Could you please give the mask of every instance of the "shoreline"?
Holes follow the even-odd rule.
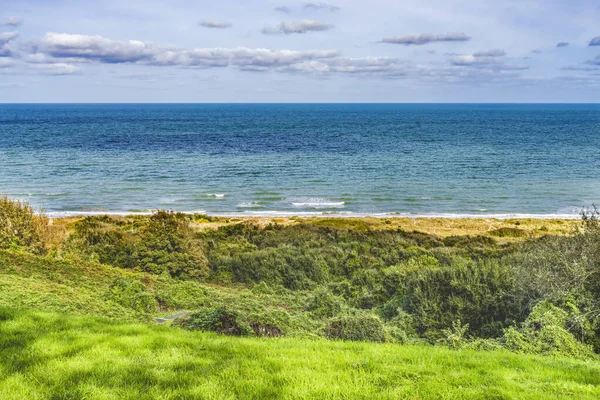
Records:
[[[202,210],[187,211],[169,210],[175,212],[190,215],[203,215],[213,218],[354,218],[358,219],[367,218],[390,219],[398,218],[405,219],[489,219],[502,220],[525,219],[550,220],[580,220],[582,215],[571,213],[567,214],[557,213],[541,214],[537,213],[501,213],[481,214],[459,213],[402,213],[390,212],[372,213],[321,211],[323,212],[262,211],[228,212],[217,212],[213,213]],[[141,211],[63,211],[40,212],[40,214],[52,219],[94,216],[112,216],[123,217],[146,216],[152,215],[160,209]]]

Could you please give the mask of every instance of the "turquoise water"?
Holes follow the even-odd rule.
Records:
[[[211,105],[0,105],[0,193],[25,200],[53,215],[145,212],[159,208],[222,215],[346,215],[509,216],[514,215],[575,216],[582,207],[600,203],[600,105],[416,105],[340,104],[252,105],[217,104]]]

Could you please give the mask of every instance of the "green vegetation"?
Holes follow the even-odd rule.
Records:
[[[15,248],[22,248],[33,253],[43,253],[45,249],[43,240],[47,222],[46,218],[35,215],[34,211],[28,204],[21,202],[14,202],[5,197],[0,197],[0,249]]]
[[[122,323],[91,317],[68,317],[63,315],[0,309],[0,396],[3,400],[40,399],[235,399],[332,399],[345,398],[368,399],[537,399],[542,400],[567,398],[596,399],[600,396],[600,363],[556,357],[519,355],[505,351],[452,350],[444,347],[343,342],[284,338],[268,339],[230,337],[211,333],[191,332],[146,324]]]
[[[582,221],[567,235],[536,235],[516,221],[489,230],[486,235],[437,235],[403,229],[389,222],[326,219],[279,223],[223,222],[204,216],[161,212],[145,217],[90,217],[60,222],[36,216],[28,205],[0,198],[0,307],[8,307],[0,314],[0,341],[17,355],[0,362],[0,371],[11,378],[0,382],[0,393],[47,398],[136,398],[150,385],[170,387],[167,395],[226,398],[248,393],[248,397],[399,397],[447,397],[476,398],[487,392],[498,398],[510,398],[527,386],[527,398],[548,398],[572,395],[581,398],[597,396],[597,382],[588,377],[597,371],[600,346],[600,223],[597,209],[584,211]],[[185,311],[190,313],[165,327],[152,327],[154,318]],[[113,375],[100,348],[117,357],[116,364],[135,372]],[[357,370],[335,360],[338,351],[342,360],[364,353],[371,354]],[[298,364],[304,347],[316,352],[309,367]],[[38,379],[61,360],[67,365],[46,381]],[[339,376],[343,384],[336,389],[315,376]],[[171,362],[148,353],[152,348],[177,355]],[[134,359],[152,369],[165,362],[164,369],[145,371],[130,366]],[[563,384],[547,391],[542,387],[552,379]],[[79,361],[89,373],[79,379]],[[498,374],[489,383],[481,371]],[[217,353],[201,356],[201,348],[211,348]],[[27,389],[30,379],[45,383]],[[44,353],[43,344],[53,349],[50,356]],[[517,369],[525,381],[514,381]],[[240,381],[226,386],[226,377]],[[370,342],[374,344],[350,344],[346,341]],[[458,376],[469,382],[460,387]],[[365,393],[357,392],[362,379]],[[40,328],[32,327],[32,321],[40,321]],[[128,332],[141,332],[137,340]],[[421,365],[424,358],[434,365]],[[75,344],[62,340],[71,336]],[[190,362],[193,353],[199,360]]]

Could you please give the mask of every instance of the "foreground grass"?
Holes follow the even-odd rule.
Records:
[[[142,324],[112,322],[106,319],[0,309],[0,399],[176,399],[187,398],[210,399],[306,399],[319,398],[396,399],[400,398],[419,399],[557,399],[561,398],[594,399],[600,397],[600,366],[598,362],[513,354],[505,352],[454,351],[446,348],[282,339],[235,338]]]

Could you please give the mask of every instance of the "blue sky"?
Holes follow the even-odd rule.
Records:
[[[294,1],[110,0],[3,0],[0,9],[0,102],[600,102],[600,0],[405,0],[401,1],[353,0],[329,2]]]

